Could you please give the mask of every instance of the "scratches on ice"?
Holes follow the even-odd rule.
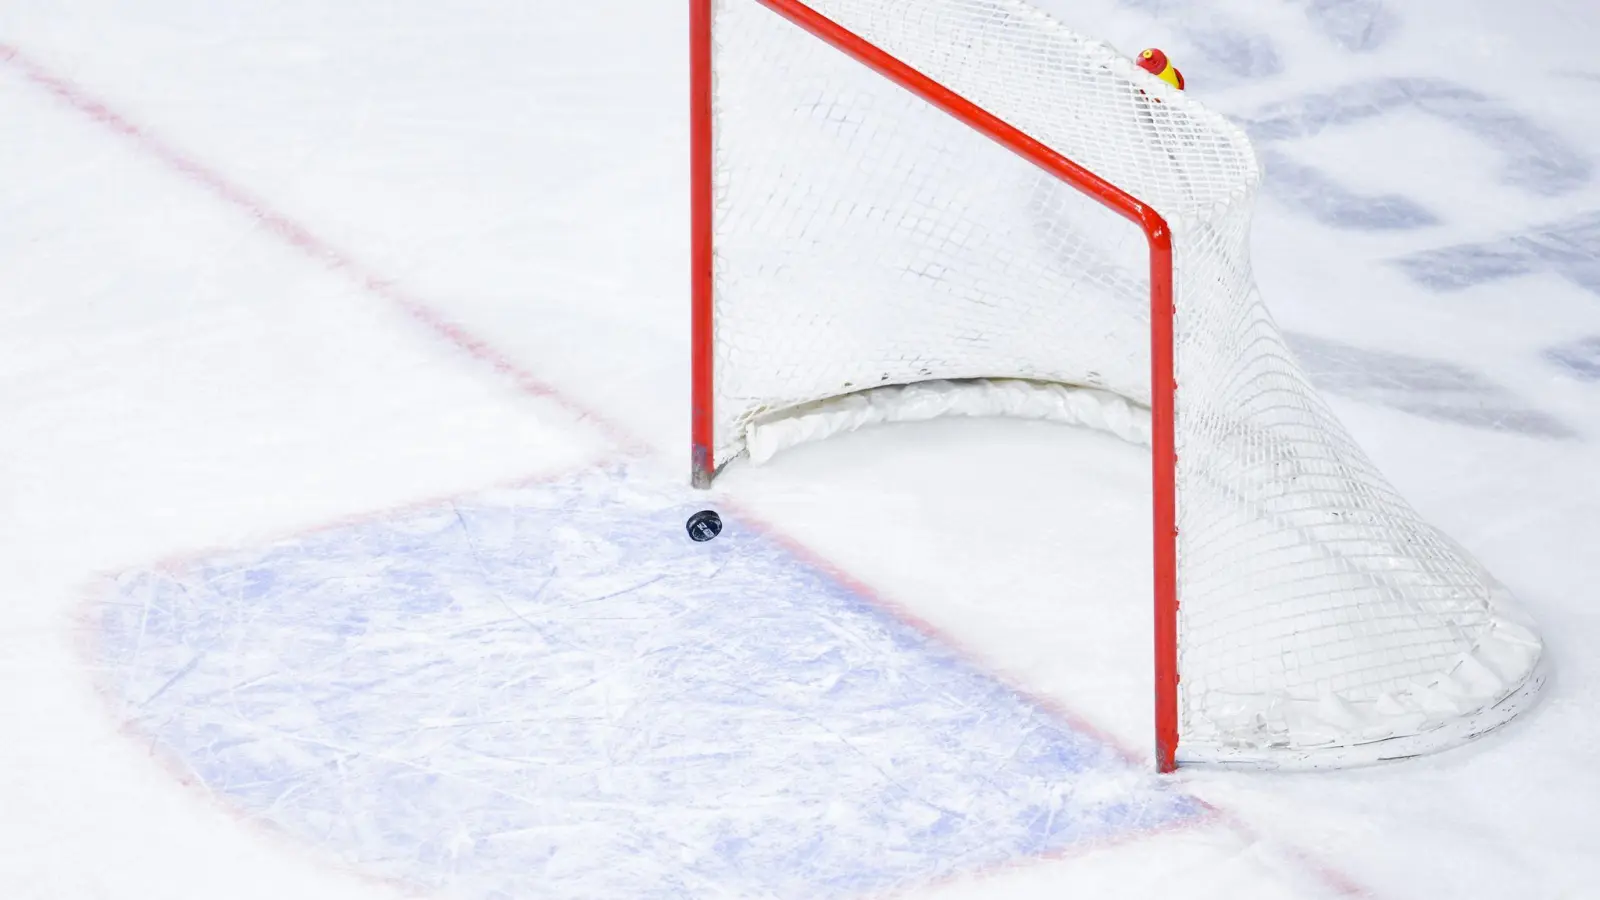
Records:
[[[699,497],[616,469],[472,498],[163,570],[124,575],[99,610],[107,678],[131,725],[231,803],[372,873],[463,897],[847,897],[904,887],[1193,819],[1203,810],[836,581],[733,517],[722,537],[704,546],[688,542],[681,523]]]

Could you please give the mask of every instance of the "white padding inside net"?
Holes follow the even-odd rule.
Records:
[[[1017,0],[816,0],[815,10],[1159,210],[1174,236],[1180,711],[1180,759],[1312,765],[1405,755],[1463,740],[1508,718],[1539,683],[1540,642],[1503,590],[1462,549],[1420,518],[1372,465],[1301,373],[1254,286],[1248,254],[1251,208],[1261,175],[1250,141],[1230,122],[1137,68],[1131,60]],[[714,461],[719,467],[744,453],[761,460],[784,446],[865,424],[956,414],[1000,413],[1092,424],[1144,441],[1151,390],[1149,253],[1141,230],[752,0],[717,0],[714,13]]]
[[[820,401],[752,422],[746,427],[745,445],[751,461],[758,464],[789,447],[878,424],[924,421],[947,416],[993,416],[1052,421],[1108,432],[1128,442],[1148,446],[1150,442],[1150,412],[1113,393],[1055,383],[1031,382],[1015,379],[982,379],[967,381],[933,381],[879,388]]]

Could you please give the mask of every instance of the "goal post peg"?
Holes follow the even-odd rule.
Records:
[[[1149,72],[1178,90],[1183,90],[1185,86],[1185,81],[1182,74],[1172,63],[1165,52],[1157,48],[1148,48],[1140,52],[1137,58],[1137,65],[1142,69]]]

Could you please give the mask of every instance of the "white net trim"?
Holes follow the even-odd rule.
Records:
[[[784,449],[873,425],[922,421],[949,416],[991,416],[1052,421],[1106,431],[1130,442],[1150,446],[1150,411],[1114,393],[1057,383],[1031,382],[1012,379],[980,379],[969,381],[929,381],[884,387],[827,399],[799,408],[782,410],[769,419],[753,421],[746,427],[746,450],[752,463],[762,463]]]
[[[1175,252],[1180,639],[1180,759],[1263,761],[1286,766],[1404,755],[1462,739],[1505,720],[1537,682],[1540,642],[1490,576],[1454,543],[1421,520],[1355,446],[1293,362],[1253,285],[1248,258],[1249,215],[1260,172],[1243,132],[1105,46],[1074,34],[1038,10],[1013,0],[816,0],[812,8],[1159,210],[1173,228]],[[715,131],[714,277],[715,463],[858,424],[940,413],[1004,412],[1044,407],[992,397],[958,401],[897,388],[861,399],[831,399],[926,381],[1072,385],[1150,403],[1148,250],[1140,230],[752,0],[717,0],[714,13]],[[919,412],[892,412],[908,396]]]

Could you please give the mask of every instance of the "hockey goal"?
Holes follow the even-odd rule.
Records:
[[[740,454],[758,461],[787,445],[866,424],[952,414],[1017,414],[1100,427],[1152,448],[1157,766],[1203,761],[1294,767],[1351,764],[1413,755],[1464,741],[1510,719],[1541,683],[1541,642],[1500,586],[1456,544],[1422,520],[1379,474],[1311,387],[1282,341],[1252,282],[1247,237],[1260,167],[1241,130],[1105,46],[1016,0],[692,0],[693,478],[701,487]]]

